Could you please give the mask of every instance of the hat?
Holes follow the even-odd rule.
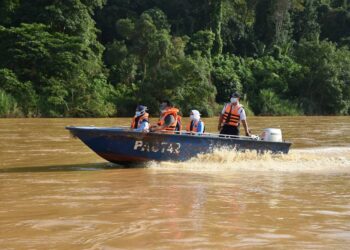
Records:
[[[193,115],[200,116],[201,115],[198,110],[191,110],[191,112]]]
[[[139,105],[135,108],[137,109],[135,110],[140,112],[148,110],[148,108],[147,107],[142,105]]]
[[[238,98],[240,98],[240,94],[238,92],[234,92],[231,97]]]
[[[193,113],[193,117],[195,120],[199,120],[200,119],[200,115],[201,115],[198,110],[191,110],[192,115]]]

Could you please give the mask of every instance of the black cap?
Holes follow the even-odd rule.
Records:
[[[167,107],[173,107],[173,103],[172,105],[171,101],[167,100],[163,100],[162,99],[161,104],[166,104]]]
[[[234,92],[231,97],[238,98],[240,98],[240,94],[236,92]]]

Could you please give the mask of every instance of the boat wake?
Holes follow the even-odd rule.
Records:
[[[258,154],[255,152],[233,152],[226,149],[215,150],[214,153],[208,154],[204,154],[185,162],[175,163],[173,162],[149,163],[147,167],[157,169],[177,169],[201,171],[220,171],[224,170],[243,171],[265,171],[288,172],[343,172],[350,173],[350,148],[332,147],[330,148],[319,148],[297,149],[291,150],[288,155],[278,154],[278,155],[269,153],[263,154]]]

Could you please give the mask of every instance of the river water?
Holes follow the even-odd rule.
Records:
[[[249,117],[249,124],[255,134],[259,134],[265,127],[281,127],[284,139],[294,142],[289,155],[282,156],[264,155],[258,156],[253,153],[235,153],[222,150],[182,163],[151,163],[141,168],[125,168],[108,163],[97,156],[78,140],[71,137],[64,127],[70,125],[128,126],[131,119],[0,119],[0,249],[243,249],[349,249],[350,243],[350,117]],[[205,119],[208,132],[215,132],[217,118]]]

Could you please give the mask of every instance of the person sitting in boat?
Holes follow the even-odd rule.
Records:
[[[149,130],[149,114],[145,111],[147,111],[147,107],[142,105],[138,105],[136,108],[135,115],[132,120],[131,127],[134,131],[141,132],[148,132]]]
[[[219,120],[218,129],[220,132],[220,134],[235,135],[239,135],[239,128],[241,121],[243,125],[243,126],[245,130],[245,134],[246,136],[250,136],[250,132],[248,126],[248,124],[246,118],[246,114],[243,106],[239,104],[240,96],[238,93],[233,93],[231,97],[230,102],[225,105],[220,115]]]
[[[191,110],[190,117],[191,122],[187,125],[186,130],[186,131],[190,132],[194,132],[195,133],[200,134],[204,133],[205,129],[205,127],[204,123],[200,118],[200,114],[198,110]]]
[[[160,119],[156,125],[151,126],[150,131],[163,131],[161,130],[170,131],[180,131],[181,129],[180,127],[181,119],[178,113],[179,111],[178,109],[174,107],[170,101],[166,100],[160,104],[160,110],[161,116],[160,114]]]

